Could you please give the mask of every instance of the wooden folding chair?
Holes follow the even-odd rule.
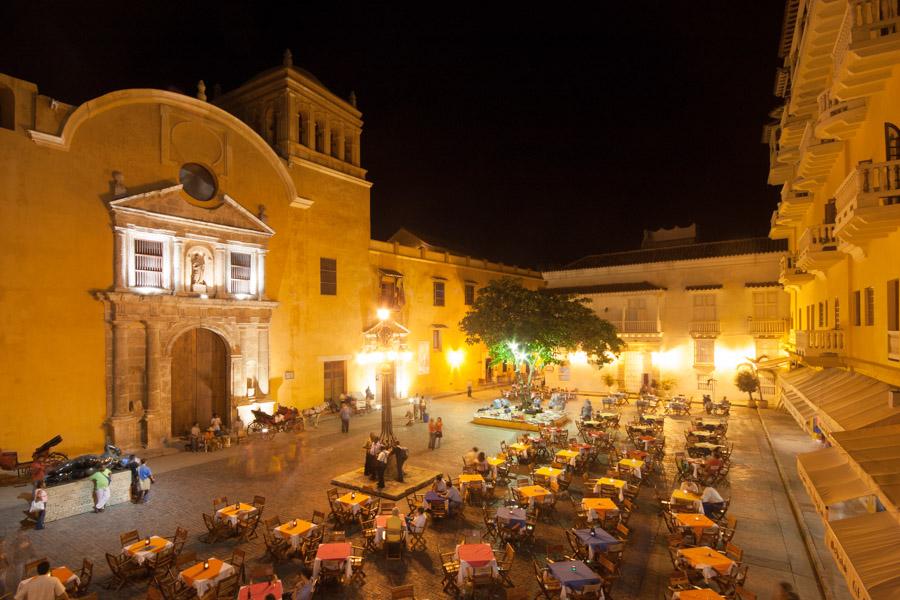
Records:
[[[120,534],[120,544],[123,548],[140,540],[141,539],[139,535],[138,530],[134,530],[126,532]]]

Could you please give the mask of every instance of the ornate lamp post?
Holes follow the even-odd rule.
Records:
[[[385,444],[392,444],[396,441],[392,424],[392,401],[395,391],[395,379],[398,365],[408,362],[412,356],[405,341],[410,331],[398,323],[390,319],[390,310],[384,307],[377,310],[378,322],[373,326],[364,332],[364,347],[357,357],[357,362],[361,364],[371,364],[379,371],[381,382],[382,419],[381,441]]]

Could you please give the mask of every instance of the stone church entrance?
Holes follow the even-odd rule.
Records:
[[[226,343],[219,335],[207,329],[195,328],[180,335],[172,345],[171,384],[172,433],[176,435],[188,433],[194,422],[198,422],[204,431],[208,426],[213,412],[217,412],[227,426],[230,420],[228,379],[229,375],[229,358]]]

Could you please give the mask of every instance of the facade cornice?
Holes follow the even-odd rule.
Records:
[[[317,163],[310,160],[291,155],[288,161],[291,166],[296,165],[311,169],[354,184],[367,188],[371,188],[373,184],[372,182],[337,170]],[[294,202],[299,204],[303,201],[309,202],[311,206],[312,201],[298,196]],[[297,207],[305,208],[303,205]]]

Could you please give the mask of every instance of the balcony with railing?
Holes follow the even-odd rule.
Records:
[[[798,267],[796,257],[791,255],[786,255],[781,257],[780,262],[780,267],[779,282],[786,287],[799,287],[815,279],[814,275]]]
[[[808,123],[800,147],[800,160],[797,172],[802,181],[794,183],[794,187],[804,190],[815,190],[823,185],[844,145],[844,141],[828,138],[820,139],[815,134],[815,127],[813,123]]]
[[[759,338],[779,338],[783,336],[787,330],[787,324],[785,319],[755,319],[749,316],[748,321],[748,333]]]
[[[870,241],[884,237],[896,231],[900,224],[900,160],[878,163],[860,163],[857,167],[842,183],[835,192],[836,210],[835,227],[834,232],[840,243],[838,248],[852,254],[863,252]]]
[[[831,74],[832,59],[831,55],[837,38],[844,12],[844,3],[833,0],[821,0],[807,3],[799,33],[792,47],[791,62],[790,110],[795,114],[812,114],[815,110],[817,97],[827,85]]]
[[[842,100],[833,95],[830,90],[826,90],[818,98],[819,112],[814,131],[815,136],[821,139],[833,139],[844,140],[852,138],[865,118],[867,110],[866,98],[855,98],[848,100]]]
[[[844,352],[844,334],[842,330],[837,329],[823,330],[801,330],[795,331],[795,351],[800,356],[806,357],[841,356]]]
[[[892,71],[892,65],[900,60],[900,0],[849,0],[833,52],[834,76],[834,88],[843,97],[859,97],[882,90]]]
[[[658,319],[646,320],[622,319],[615,323],[618,330],[618,335],[625,340],[640,341],[660,341],[662,334],[660,323]]]
[[[838,244],[834,232],[834,224],[822,224],[807,228],[801,236],[798,243],[797,267],[811,273],[824,275],[828,268],[844,259],[844,255],[838,251]]]
[[[704,321],[692,321],[690,324],[690,333],[692,337],[699,338],[706,338],[717,337],[720,333],[720,322],[717,320],[706,320]]]

